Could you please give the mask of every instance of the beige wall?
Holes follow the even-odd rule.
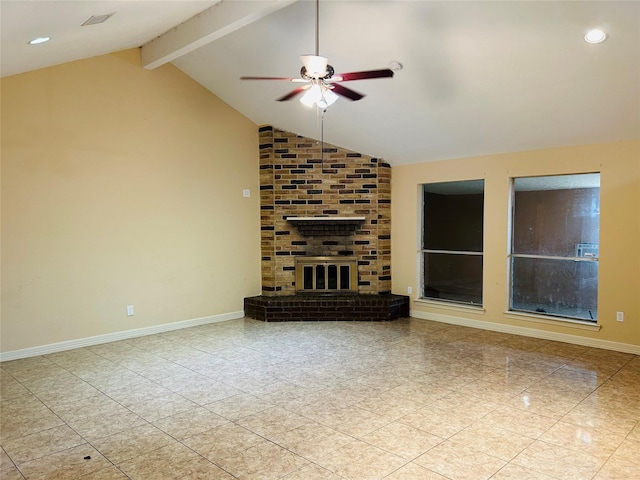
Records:
[[[243,297],[260,294],[259,190],[257,126],[170,65],[151,71],[142,70],[136,49],[1,79],[0,85],[2,122],[1,171],[1,262],[2,299],[0,331],[2,352],[242,310]],[[405,294],[409,285],[418,293],[419,187],[421,183],[485,178],[485,230],[484,313],[412,303],[412,311],[422,315],[433,314],[640,345],[640,142],[626,142],[563,148],[393,167],[392,266],[394,293]],[[601,171],[601,246],[598,332],[527,322],[505,314],[509,177],[588,172]],[[615,311],[625,311],[625,323],[615,322]],[[127,318],[125,306],[134,304],[136,315]],[[242,198],[243,188],[251,188],[251,198]]]
[[[622,142],[616,143],[562,148],[425,163],[393,167],[392,188],[392,263],[393,293],[406,294],[408,285],[412,287],[414,292],[411,310],[424,318],[435,317],[486,322],[535,329],[539,331],[571,335],[636,346],[640,346],[640,142]],[[576,173],[601,172],[601,209],[598,314],[601,331],[594,331],[522,320],[505,312],[507,307],[507,263],[510,177]],[[484,269],[483,312],[460,308],[444,308],[414,301],[421,287],[418,282],[419,218],[419,190],[422,183],[462,180],[485,179]],[[616,322],[616,311],[623,311],[625,315],[624,323]]]
[[[202,317],[243,311],[243,297],[260,294],[259,185],[257,126],[169,64],[151,72],[141,69],[138,50],[130,50],[5,78],[1,80],[2,146],[2,287],[1,352]],[[135,316],[126,317],[126,305],[135,305]],[[251,198],[242,198],[244,188],[251,188]]]

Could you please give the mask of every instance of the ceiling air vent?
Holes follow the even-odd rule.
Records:
[[[92,16],[84,22],[81,26],[86,26],[99,24],[104,22],[116,13],[117,12],[113,12],[109,13],[100,15],[94,15]]]

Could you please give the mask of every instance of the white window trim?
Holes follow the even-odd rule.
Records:
[[[440,300],[423,297],[413,299],[413,302],[417,304],[462,312],[472,312],[478,314],[483,314],[487,311],[484,306],[479,304],[459,303],[448,300]]]
[[[601,324],[588,321],[583,321],[566,317],[553,317],[518,311],[510,310],[503,312],[506,318],[521,320],[536,323],[559,326],[559,325],[571,328],[593,331],[598,331],[602,328]]]

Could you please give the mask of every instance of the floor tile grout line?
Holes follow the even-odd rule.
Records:
[[[614,376],[619,372],[623,370],[625,366],[629,364],[635,357],[631,356],[633,357],[628,358],[626,362],[621,366],[613,373],[601,384],[593,391],[588,394],[586,394],[584,398],[577,403],[572,407],[572,410],[578,405],[583,402],[592,394],[600,388],[606,387]],[[550,378],[553,374],[562,369],[567,365],[566,361],[562,366],[558,367],[550,373],[548,371],[544,377],[539,377],[535,383],[533,384],[540,384],[546,379]],[[554,424],[553,424],[542,433],[538,435],[538,439],[540,437],[551,428],[559,423],[567,414],[566,412],[563,416],[558,417]],[[158,357],[159,358],[164,358],[156,352],[146,352],[144,353],[151,354]],[[477,422],[478,420],[483,418],[490,414],[490,412],[488,412],[478,419],[474,420],[472,424]],[[383,351],[386,349],[381,347],[376,349],[370,350],[373,351]],[[460,391],[462,387],[461,386],[457,386],[454,390],[455,392]],[[202,407],[207,408],[205,407],[209,404],[206,403],[202,403],[204,404],[198,404]],[[256,393],[250,390],[246,393],[253,395]],[[469,334],[465,337],[464,338],[468,339],[474,335]],[[585,352],[588,352],[592,350],[585,350],[580,356],[585,355]],[[504,405],[506,403],[504,402],[495,402],[500,405]],[[259,350],[254,349],[254,351],[256,351],[261,354],[264,353]],[[154,381],[149,378],[143,376],[145,375],[141,375],[145,378],[153,382]],[[288,409],[286,404],[285,406],[280,406],[278,407],[283,408]],[[140,375],[140,373],[139,373],[134,370],[131,370],[136,374]],[[35,395],[33,395],[41,401],[43,400]],[[267,438],[271,443],[276,443],[271,440]],[[496,407],[493,411],[497,410],[500,407]],[[365,376],[366,375],[360,375],[361,378]],[[84,382],[88,383],[86,380],[82,379]],[[387,392],[391,389],[387,388],[386,390]],[[121,405],[118,401],[114,399],[117,403]],[[152,424],[153,423],[145,420],[147,423],[151,423]],[[551,342],[548,342],[544,345],[547,345]],[[300,387],[305,389],[304,385]],[[289,410],[294,412],[296,414],[295,410]],[[526,350],[521,351],[526,353]],[[172,363],[177,364],[177,361]],[[48,407],[49,409],[49,405],[44,404]],[[227,360],[232,362],[234,361],[232,360]],[[102,392],[104,393],[108,396],[106,392]],[[629,434],[629,432],[627,432],[627,437]],[[344,383],[347,380],[343,380]],[[477,398],[482,398],[481,396]],[[541,348],[543,347],[539,347],[537,348]],[[573,358],[577,358],[579,357],[575,357]],[[29,390],[32,394],[31,390]],[[517,394],[513,396],[517,396]],[[450,343],[452,342],[447,342]],[[135,347],[138,348],[140,347]],[[530,385],[529,388],[531,387]],[[126,408],[128,407],[123,407]],[[382,428],[384,427],[379,427]],[[379,448],[381,447],[376,447]],[[291,452],[294,453],[296,452]]]

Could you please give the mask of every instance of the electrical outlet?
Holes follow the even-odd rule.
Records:
[[[412,288],[413,287],[409,286],[408,285],[407,290],[408,295],[411,295],[412,293]]]
[[[619,322],[624,322],[624,312],[620,311],[618,311],[616,315],[616,320]]]
[[[127,316],[133,316],[134,314],[134,307],[133,305],[129,305],[128,307],[127,305]]]
[[[243,197],[245,198],[249,198],[250,196],[250,189],[243,189]]]

